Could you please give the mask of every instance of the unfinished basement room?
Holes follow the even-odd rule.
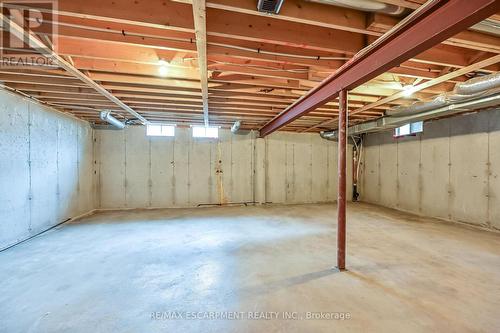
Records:
[[[203,332],[405,332],[500,332],[500,0],[0,0],[1,35],[0,92],[0,333]]]

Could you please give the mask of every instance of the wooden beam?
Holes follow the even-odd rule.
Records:
[[[320,26],[288,21],[277,20],[267,17],[263,17],[235,12],[229,15],[223,10],[208,7],[207,14],[209,18],[206,31],[208,36],[228,37],[234,39],[281,45],[285,45],[314,50],[322,50],[344,52],[352,55],[365,46],[363,34],[347,31],[352,29],[333,29]],[[144,27],[150,27],[186,31],[193,31],[186,28],[194,21],[185,19],[187,5],[170,1],[133,1],[128,7],[119,1],[111,1],[107,0],[100,2],[93,0],[82,2],[70,0],[60,0],[59,5],[59,15],[77,17],[84,19],[88,18],[116,23],[133,24]],[[357,24],[366,22],[362,14]],[[175,10],[180,17],[174,15]],[[334,43],[324,43],[330,40]]]
[[[441,76],[437,78],[414,86],[412,90],[416,92],[441,83],[450,79],[454,77],[459,76],[496,63],[500,62],[500,55],[497,55],[486,60],[478,62],[472,65],[466,67],[447,74]],[[361,113],[404,97],[404,90],[395,94],[388,96],[377,101],[366,105],[351,112],[349,116]],[[329,125],[336,121],[336,118],[330,120],[324,121],[307,129],[308,130]]]
[[[161,58],[169,62],[170,67],[178,68],[192,65],[189,61],[175,61],[175,57],[179,54],[179,51],[166,50],[160,47],[156,48],[149,46],[110,42],[106,40],[89,39],[83,40],[59,36],[58,41],[58,53],[62,55],[70,55],[68,56],[90,59],[98,59],[147,64],[153,64],[157,65]],[[191,52],[185,54],[185,58],[196,58],[196,50],[194,47]]]
[[[299,23],[322,28],[327,28],[333,31],[337,30],[378,37],[391,28],[400,20],[398,18],[376,13],[377,14],[369,14],[356,10],[343,8],[335,6],[297,0],[287,0],[283,5],[279,14],[270,16],[264,13],[255,10],[255,4],[250,1],[242,0],[209,0],[206,7],[210,8],[209,16],[212,16],[211,12],[218,13],[223,10],[234,13],[235,17],[242,14],[247,15],[259,16],[268,20],[272,26],[272,21],[285,21],[291,24],[295,24]],[[464,31],[443,42],[447,44],[472,49],[484,49],[488,50],[498,49],[498,37],[489,36],[485,34],[469,31]],[[387,0],[382,2],[397,4],[407,8],[416,9],[421,6],[410,1],[398,0]],[[175,0],[178,2],[183,2],[187,3],[192,0]],[[209,34],[213,31],[209,28]]]
[[[434,79],[417,85],[412,88],[412,91],[417,92],[435,85],[439,84],[448,80],[455,77],[460,76],[465,74],[496,63],[500,62],[500,55],[496,55],[488,59],[478,62],[474,64],[457,70]],[[351,114],[355,114],[366,111],[372,108],[395,100],[404,97],[405,91],[401,91],[397,93],[379,100],[379,101],[369,104],[352,112]]]
[[[199,75],[197,70],[193,68],[183,68],[169,67],[168,73],[164,76],[160,75],[158,63],[154,64],[143,64],[124,62],[114,60],[96,59],[90,59],[73,57],[74,67],[82,71],[101,72],[123,74],[140,75],[144,76],[159,77],[168,77],[169,79],[188,80],[199,80]]]
[[[183,40],[174,40],[163,38],[160,36],[154,36],[126,35],[113,31],[94,31],[94,30],[60,26],[58,30],[59,37],[75,39],[81,42],[85,43],[86,41],[101,40],[114,43],[117,45],[133,45],[145,47],[149,47],[169,51],[194,52],[195,48],[189,39]],[[39,35],[43,35],[41,32]]]
[[[175,57],[175,52],[149,46],[130,44],[118,44],[104,40],[87,39],[82,40],[60,36],[58,51],[59,55],[66,55],[76,58],[87,59],[86,63],[97,60],[150,65],[156,66],[159,59],[170,60],[169,66],[171,70],[168,76],[175,77],[182,76],[184,70],[191,68],[192,61],[188,60],[177,62],[170,61]],[[318,72],[324,66],[319,66],[315,69],[309,69],[317,60],[312,61],[305,66],[291,65],[285,61],[277,62],[260,59],[262,53],[255,53],[255,57],[247,58],[233,57],[229,55],[211,54],[207,52],[208,62],[216,62],[208,65],[211,71],[238,73],[243,73],[251,75],[295,79],[307,79],[309,75],[314,74],[314,80],[320,81],[342,65],[343,61],[330,62],[334,67],[324,67],[322,73]],[[433,78],[438,74],[429,71],[424,64],[416,63],[408,63],[389,71],[400,76],[429,78]],[[113,67],[113,72],[117,72],[129,65],[126,64]],[[193,59],[197,56],[189,52],[186,57]],[[261,69],[260,66],[273,68],[271,69]],[[142,72],[137,69],[133,69],[137,74]],[[93,70],[90,66],[87,70]],[[228,54],[232,52],[229,48]]]
[[[338,71],[312,90],[305,96],[292,105],[283,113],[260,130],[261,137],[267,135],[336,97],[341,90],[352,89],[370,80],[391,68],[413,57],[487,17],[497,12],[500,8],[500,2],[493,0],[476,0],[472,2],[465,0],[448,1],[444,0],[437,0],[428,3],[410,16],[399,26],[382,37],[376,42],[355,57]]]
[[[480,50],[488,52],[500,53],[500,38],[486,34],[469,30],[465,30],[456,34],[443,42],[445,44],[457,46],[463,48],[475,50]],[[382,33],[384,33],[396,25],[400,21],[396,18],[382,14],[376,13],[370,16],[368,26]]]
[[[119,1],[113,0],[87,0],[83,1],[67,0],[58,0],[58,6],[57,11],[52,11],[59,16],[66,16],[125,24],[133,24],[138,26],[186,32],[193,32],[193,20],[190,6],[170,1],[137,1],[123,0]],[[36,8],[42,12],[47,12],[47,9],[36,7],[35,3],[30,3],[30,7],[14,4],[7,4],[11,8]]]
[[[416,3],[412,1],[402,0],[378,0],[381,2],[394,5],[403,7],[411,9],[416,9],[422,4],[420,3]]]
[[[144,124],[148,123],[148,121],[138,113],[113,95],[93,80],[80,71],[53,50],[46,47],[45,44],[36,37],[30,32],[25,31],[25,29],[9,19],[2,13],[0,13],[0,21],[5,25],[9,25],[9,32],[21,40],[29,40],[30,45],[35,46],[42,54],[50,57],[57,61],[57,64],[75,77],[94,89],[102,95],[132,115]]]
[[[95,72],[90,72],[89,76],[96,81],[107,82],[120,83],[124,83],[136,85],[144,85],[149,86],[187,88],[191,88],[200,89],[200,85],[199,81],[195,80],[181,80],[166,78],[148,77],[138,76],[126,74],[114,74]]]
[[[343,30],[338,30],[289,21],[275,20],[270,17],[264,17],[233,12],[229,15],[224,11],[216,9],[207,9],[207,15],[209,19],[207,22],[207,35],[249,41],[287,46],[292,46],[297,48],[331,52],[336,52],[353,55],[365,46],[365,41],[362,34],[350,32]]]
[[[151,28],[135,25],[121,23],[121,26],[114,22],[104,22],[96,20],[82,19],[80,23],[75,17],[70,17],[72,22],[70,26],[64,26],[62,22],[68,21],[68,17],[62,16],[58,21],[61,26],[59,39],[66,38],[74,38],[81,42],[80,39],[84,38],[85,43],[91,43],[92,40],[107,39],[113,42],[121,42],[118,48],[124,46],[126,42],[136,46],[153,47],[158,44],[157,50],[162,50],[163,52],[175,50],[183,50],[191,52],[195,50],[191,44],[192,38],[184,33],[184,37],[170,37],[173,31],[168,31],[168,35],[165,37],[165,30]],[[261,49],[260,53],[255,52],[253,56],[251,52],[215,46],[222,44],[216,40],[220,37],[211,36],[211,42],[208,42],[208,52],[210,57],[213,51],[230,55],[230,53],[247,55],[247,57],[262,57],[273,58],[264,54],[265,45],[255,47],[256,50]],[[329,63],[319,58],[320,54],[314,54],[313,59],[300,59],[303,63],[307,62],[311,65],[318,65]],[[433,54],[428,60],[436,63],[444,62],[448,61],[449,57],[440,57]],[[389,17],[390,21],[383,23],[379,23],[383,32],[395,22],[393,17]],[[248,43],[252,43],[249,41],[232,39],[225,42],[234,46],[241,46],[241,42]],[[293,57],[287,59],[282,56],[278,56],[285,61],[294,61]],[[377,37],[369,35],[368,42]],[[314,33],[314,31],[308,31],[308,36]],[[89,46],[87,49],[97,49]],[[423,59],[418,61],[426,62],[427,60]],[[305,50],[301,48],[300,52],[303,53]],[[287,52],[295,53],[298,51],[288,51]],[[332,68],[337,68],[341,65],[337,65]],[[286,46],[291,50],[293,47]],[[59,51],[61,55],[64,52]]]
[[[271,17],[273,19],[306,24],[333,29],[341,30],[358,33],[366,33],[365,22],[365,13],[357,10],[344,8],[299,0],[286,0],[282,6],[279,15],[274,15]],[[269,14],[257,11],[255,7],[255,2],[243,0],[208,0],[206,4],[207,8],[222,10],[237,13],[264,17],[270,18]],[[174,0],[175,2],[188,3],[192,3],[192,0]]]
[[[207,43],[206,20],[206,13],[205,0],[193,0],[192,4],[196,39],[196,44],[198,55],[198,64],[202,95],[204,119],[205,126],[209,126],[208,103],[208,79],[207,56]]]
[[[265,16],[255,10],[253,3],[245,0],[210,0],[207,5],[209,12],[208,17],[212,16],[211,11],[215,11],[213,17],[224,17],[224,20],[213,19],[216,29],[208,29],[209,35],[230,35],[233,39],[238,37],[255,40],[262,42],[273,40],[284,45],[291,45],[298,41],[290,37],[305,39],[296,43],[297,47],[310,47],[318,49],[325,45],[324,41],[333,37],[323,34],[315,37],[314,28],[330,30],[330,34],[341,32],[353,33],[360,36],[349,38],[336,38],[335,43],[346,43],[346,51],[357,43],[353,41],[364,34],[374,37],[380,36],[381,31],[372,31],[366,27],[367,15],[363,12],[320,4],[310,3],[297,0],[290,0],[285,2],[279,15]],[[80,2],[69,0],[60,0],[59,5],[59,14],[63,17],[76,17],[81,19],[133,25],[140,27],[151,27],[168,31],[192,32],[193,24],[191,18],[185,18],[188,5],[172,1],[154,2],[134,1],[126,4],[122,2],[105,0],[104,2],[95,0]],[[494,49],[498,47],[498,38],[472,32],[467,32],[454,40],[444,41],[454,45],[473,48],[490,46]],[[286,23],[303,25],[301,29],[288,30]],[[282,29],[281,25],[274,25],[274,21],[283,21],[283,31],[275,32],[276,28]],[[263,25],[271,29],[263,30],[259,27]],[[238,24],[232,29],[235,19]],[[234,14],[226,15],[227,10]],[[209,20],[209,26],[213,22]],[[260,32],[266,33],[261,36]],[[272,35],[272,39],[267,38]]]

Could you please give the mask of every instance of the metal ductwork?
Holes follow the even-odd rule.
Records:
[[[236,122],[232,125],[231,130],[232,133],[235,134],[238,132],[241,126],[241,121],[237,120],[239,121],[234,121]]]
[[[500,36],[500,22],[495,20],[490,19],[486,19],[471,27],[470,29],[473,30],[492,35],[496,36]]]
[[[408,106],[401,106],[395,107],[391,109],[386,110],[385,114],[389,116],[408,115],[415,114],[444,106],[447,102],[446,96],[440,95],[430,101],[426,102],[416,102]]]
[[[270,14],[278,14],[281,8],[284,1],[285,0],[259,0],[257,4],[257,8],[259,12],[262,12]]]
[[[348,130],[348,135],[354,135],[363,133],[376,132],[401,126],[408,123],[427,120],[439,117],[448,116],[469,111],[477,110],[500,105],[500,74],[497,73],[472,79],[462,83],[457,84],[452,92],[442,94],[430,101],[426,102],[418,102],[406,107],[397,107],[386,111],[387,116],[383,117],[379,119],[351,126]],[[330,140],[337,140],[338,131],[320,132],[321,137]]]
[[[500,87],[500,73],[498,73],[489,75],[475,78],[469,80],[465,82],[456,84],[454,89],[454,93],[460,95],[467,95],[476,94],[488,90],[494,89]]]
[[[395,107],[386,111],[386,115],[395,117],[412,115],[439,108],[449,104],[455,103],[468,100],[486,95],[490,95],[495,92],[496,89],[500,88],[500,73],[474,78],[462,83],[456,84],[454,90],[450,93],[444,93],[435,97],[432,101],[416,102],[408,106],[401,106]]]
[[[321,139],[322,138],[331,141],[337,141],[338,143],[338,132],[334,130],[330,131],[324,131],[320,132]],[[357,144],[356,141],[361,139],[361,137],[349,134],[348,140],[348,144],[355,145]]]
[[[385,117],[372,121],[356,125],[349,128],[348,133],[350,135],[373,132],[377,132],[398,127],[412,122],[423,121],[439,117],[448,116],[460,113],[482,109],[496,106],[500,104],[500,94],[497,92],[492,95],[452,104],[444,106],[440,108],[427,111],[413,115],[397,117]]]
[[[382,118],[377,121],[379,126],[382,126],[382,129],[389,128],[394,128],[408,123],[432,119],[438,117],[449,116],[455,114],[487,108],[496,106],[500,104],[500,95],[498,91],[491,91],[480,98],[474,97],[468,100],[453,103],[437,109],[430,110],[420,113],[403,117],[386,117]]]
[[[100,119],[112,125],[118,129],[123,129],[125,128],[125,124],[119,121],[119,120],[112,116],[110,112],[108,111],[102,111],[100,114]]]
[[[321,138],[332,141],[338,141],[337,131],[321,131],[320,134]]]
[[[403,7],[402,7],[372,0],[306,0],[312,2],[330,5],[358,10],[362,11],[371,12],[381,13],[394,16],[400,16],[407,10]]]

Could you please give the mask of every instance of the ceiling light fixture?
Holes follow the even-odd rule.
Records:
[[[158,70],[159,70],[159,75],[164,77],[168,75],[169,71],[169,66],[168,68],[169,63],[163,59],[160,59],[158,62],[159,66],[160,66]]]
[[[417,91],[417,89],[412,85],[407,85],[403,87],[403,95],[406,97],[410,97],[413,93]]]
[[[169,71],[169,68],[166,66],[163,66],[159,67],[159,72],[160,76],[167,76]]]

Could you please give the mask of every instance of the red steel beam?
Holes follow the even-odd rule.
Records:
[[[340,93],[339,100],[339,117],[338,156],[338,186],[337,209],[337,267],[340,271],[345,270],[346,242],[346,158],[347,136],[347,127],[348,105],[347,90],[343,89]]]
[[[424,51],[436,45],[482,20],[500,11],[500,0],[435,0],[429,2],[367,48],[360,52],[338,70],[260,129],[260,136],[263,137],[273,132],[322,105],[336,98],[340,91],[344,89],[351,90]]]

